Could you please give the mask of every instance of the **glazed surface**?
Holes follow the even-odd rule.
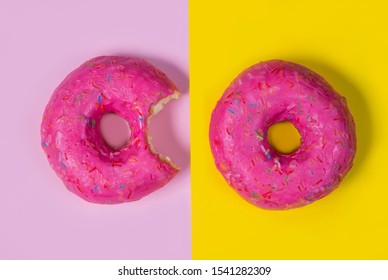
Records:
[[[163,186],[175,176],[179,169],[153,151],[148,142],[147,133],[149,120],[158,103],[179,95],[178,89],[166,75],[149,63],[141,59],[132,57],[102,56],[88,61],[69,74],[53,93],[44,113],[41,126],[42,147],[52,167],[70,191],[90,202],[109,204],[120,203],[139,199]],[[105,113],[116,113],[127,121],[131,130],[131,136],[127,144],[120,149],[114,149],[106,144],[100,133],[100,120]]]
[[[294,63],[280,60],[272,60],[254,65],[241,73],[226,90],[213,111],[210,126],[210,143],[216,166],[228,183],[233,188],[246,200],[260,207],[268,209],[286,209],[304,206],[327,195],[337,187],[352,166],[356,150],[356,140],[354,120],[347,106],[345,98],[339,95],[321,76],[305,67]],[[267,135],[268,128],[273,124],[281,121],[289,121],[297,128],[301,136],[301,145],[294,153],[286,155],[279,153],[269,145]]]

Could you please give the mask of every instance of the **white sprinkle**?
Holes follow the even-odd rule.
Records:
[[[274,160],[275,164],[277,164],[278,168],[281,169],[281,165],[279,161],[279,158],[275,157]]]

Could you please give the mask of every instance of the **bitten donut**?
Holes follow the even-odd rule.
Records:
[[[147,135],[150,118],[159,111],[170,99],[179,97],[179,90],[166,75],[149,63],[141,59],[132,57],[104,56],[89,60],[69,74],[61,84],[55,90],[44,112],[41,128],[41,143],[51,166],[70,191],[90,202],[106,204],[113,204],[137,200],[160,188],[172,179],[177,174],[178,169],[169,158],[156,153],[149,142]],[[100,120],[105,113],[115,113],[127,121],[131,132],[128,142],[121,149],[115,149],[107,145],[100,133]]]
[[[337,93],[321,76],[305,67],[294,63],[280,60],[272,60],[254,65],[241,73],[226,90],[213,111],[210,126],[210,144],[217,168],[230,186],[236,190],[244,199],[262,208],[269,209],[289,209],[303,206],[313,202],[331,193],[339,184],[351,167],[356,151],[355,123],[344,98]],[[300,133],[301,146],[291,154],[281,154],[269,144],[267,132],[270,126],[281,121],[291,122]]]

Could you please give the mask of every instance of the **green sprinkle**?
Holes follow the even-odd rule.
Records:
[[[94,120],[95,119],[91,120],[91,127],[94,128],[95,126],[96,121]]]
[[[257,139],[258,137],[259,141],[262,141],[263,139],[263,135],[259,130],[255,130],[255,131],[257,135]]]
[[[258,196],[258,195],[254,190],[252,193],[252,198],[257,198]]]

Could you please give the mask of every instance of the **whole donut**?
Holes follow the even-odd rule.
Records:
[[[157,113],[170,99],[179,97],[179,90],[166,75],[149,63],[141,59],[132,57],[106,56],[100,56],[88,61],[69,74],[54,92],[44,112],[41,128],[42,146],[51,166],[70,191],[90,202],[108,204],[113,204],[137,200],[165,185],[177,174],[178,168],[172,164],[169,158],[157,154],[152,148],[147,137],[147,132],[151,116]],[[100,132],[100,120],[105,113],[113,113],[117,114],[127,121],[131,131],[131,136],[128,142],[120,149],[115,149],[106,144]]]
[[[271,60],[254,65],[241,73],[226,90],[213,111],[210,126],[210,144],[217,168],[230,186],[236,190],[244,199],[262,208],[269,209],[289,209],[303,206],[313,202],[331,193],[339,184],[351,167],[356,151],[355,123],[344,98],[337,93],[321,76],[305,67],[294,63],[280,60]],[[282,154],[275,150],[268,142],[267,132],[270,126],[281,121],[291,122],[300,133],[301,146],[291,154]]]

